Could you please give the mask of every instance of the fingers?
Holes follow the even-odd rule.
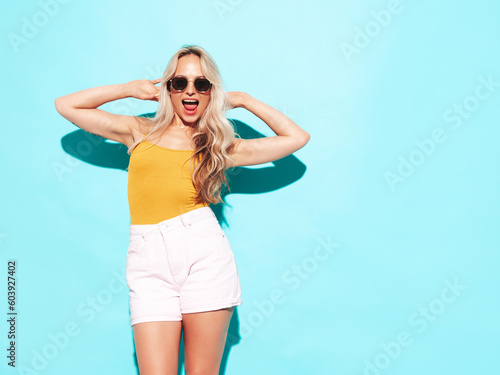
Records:
[[[155,84],[159,83],[160,81],[161,83],[162,78],[161,78],[151,81]]]

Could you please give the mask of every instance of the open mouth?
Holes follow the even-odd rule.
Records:
[[[182,100],[183,105],[185,109],[189,111],[193,111],[196,110],[199,103],[199,101],[198,100],[190,99],[184,99],[186,100]]]

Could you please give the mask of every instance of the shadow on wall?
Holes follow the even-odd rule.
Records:
[[[272,162],[273,166],[259,168],[237,167],[226,170],[226,177],[230,188],[223,187],[221,195],[226,202],[226,196],[230,194],[255,194],[273,191],[288,185],[300,179],[306,171],[306,166],[292,154]],[[75,158],[92,165],[108,168],[118,169],[127,171],[130,157],[127,153],[127,147],[121,143],[117,143],[79,129],[63,137],[61,141],[64,151]],[[235,308],[230,324],[224,352],[221,364],[220,374],[224,374],[230,349],[241,340],[237,308]],[[253,139],[265,136],[241,121],[229,119],[237,133],[244,139]],[[210,206],[216,215],[219,222],[227,224],[222,211],[223,203],[215,205],[211,204]],[[182,341],[179,356],[179,372],[184,362],[184,352]],[[144,116],[151,117],[150,113]]]

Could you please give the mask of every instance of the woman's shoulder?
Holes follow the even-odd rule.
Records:
[[[140,130],[146,131],[152,126],[153,122],[153,120],[149,118],[145,117],[137,116],[133,116],[136,118],[136,122],[139,129]]]
[[[133,121],[131,127],[132,127],[131,132],[132,130],[134,140],[137,140],[141,138],[146,135],[146,134],[152,125],[152,121],[148,118],[138,116],[134,116],[135,121]]]

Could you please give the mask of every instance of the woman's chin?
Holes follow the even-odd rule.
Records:
[[[185,124],[193,124],[193,125],[197,124],[200,119],[202,116],[202,114],[200,113],[196,113],[196,115],[187,115],[183,113],[181,116],[179,116]]]
[[[198,109],[194,115],[190,115],[185,113],[186,112],[182,109],[179,111],[175,111],[175,114],[182,123],[186,125],[195,128],[198,123],[200,119],[202,116],[202,112]]]
[[[199,116],[193,117],[195,116],[183,116],[181,118],[184,124],[194,127],[198,122],[199,118]]]

